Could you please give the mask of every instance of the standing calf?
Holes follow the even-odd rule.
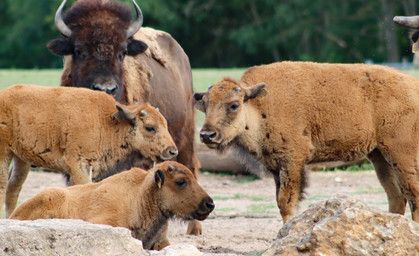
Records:
[[[304,165],[309,163],[338,160],[350,161],[366,156],[373,164],[379,180],[387,194],[390,212],[404,214],[407,200],[410,205],[413,220],[419,223],[419,180],[418,161],[419,139],[419,79],[406,75],[387,67],[358,64],[321,64],[306,62],[280,62],[251,68],[244,73],[240,81],[225,79],[210,87],[206,93],[195,93],[196,107],[206,114],[206,119],[200,134],[201,140],[209,147],[222,152],[227,148],[233,148],[242,159],[250,165],[250,169],[261,166],[273,174],[276,187],[276,200],[284,222],[288,220],[295,210],[305,185]]]
[[[16,85],[0,91],[0,211],[6,199],[6,215],[9,216],[15,207],[19,193],[30,169],[31,164],[37,166],[59,171],[69,175],[74,184],[83,184],[121,167],[129,169],[132,161],[141,156],[155,160],[159,158],[166,160],[171,159],[177,155],[177,149],[167,129],[166,121],[156,109],[147,104],[123,106],[118,104],[115,99],[105,93],[80,88],[48,87],[29,85]],[[9,179],[8,169],[12,158],[14,163]]]
[[[158,250],[170,244],[166,236],[169,218],[179,218],[185,220],[204,220],[214,208],[213,201],[198,183],[191,171],[179,163],[169,161],[156,165],[155,170],[146,171],[136,168],[108,177],[100,182],[63,188],[49,188],[42,191],[20,205],[9,218],[24,220],[30,220],[51,218],[72,219],[80,219],[97,224],[105,224],[117,227],[124,227],[131,230],[133,237],[141,240],[145,249],[154,249]]]

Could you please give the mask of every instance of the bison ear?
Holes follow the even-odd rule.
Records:
[[[118,112],[114,113],[114,117],[119,121],[123,120],[121,119],[126,119],[131,125],[135,126],[137,121],[135,112],[132,111],[128,109],[122,107],[118,105],[116,105]]]
[[[418,40],[419,36],[419,31],[414,31],[416,32],[413,32],[410,36],[413,43],[414,43]]]
[[[244,99],[245,103],[248,99],[259,98],[266,96],[267,92],[267,91],[264,87],[267,85],[264,83],[259,83],[247,88],[245,88],[245,95]]]
[[[52,41],[47,44],[47,48],[53,53],[60,56],[69,55],[73,53],[74,49],[74,48],[70,41],[67,39],[61,38],[63,39],[56,39]]]
[[[158,169],[155,173],[154,177],[156,184],[158,187],[160,189],[164,183],[165,177],[165,175],[163,171],[159,170]]]
[[[127,55],[131,56],[135,56],[146,51],[148,47],[149,46],[145,43],[141,41],[133,39],[132,38],[128,44],[127,49]]]
[[[206,93],[204,92],[196,92],[195,94],[194,92],[195,108],[205,113],[205,107],[204,103],[202,99],[203,97]]]

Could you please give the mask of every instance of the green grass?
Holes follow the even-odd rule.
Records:
[[[239,210],[235,208],[219,208],[221,209],[216,209],[216,211],[221,212],[235,212]]]
[[[206,91],[210,85],[211,85],[221,80],[225,77],[228,76],[237,79],[239,79],[245,70],[245,68],[235,68],[231,69],[193,69],[192,73],[193,77],[194,90],[197,91]]]
[[[354,192],[351,193],[353,194],[378,194],[385,193],[383,187],[361,187],[363,188],[359,188]]]
[[[50,86],[58,86],[60,81],[61,70],[57,69],[39,70],[35,69],[28,70],[0,69],[0,89],[3,89],[14,84],[36,84]]]
[[[271,204],[254,204],[250,205],[250,206],[248,210],[249,213],[278,213],[277,206],[276,204],[269,203]]]
[[[58,86],[60,81],[61,71],[60,69],[48,69],[42,70],[34,69],[30,70],[10,69],[11,70],[4,69],[0,69],[0,90],[14,84],[34,84],[50,86]],[[230,69],[192,69],[194,91],[207,91],[208,86],[213,84],[227,76],[237,79],[239,79],[246,68],[234,68]],[[196,119],[197,127],[202,127],[206,115],[197,110]]]

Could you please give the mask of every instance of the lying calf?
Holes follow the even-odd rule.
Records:
[[[142,241],[144,248],[159,250],[170,244],[166,236],[167,232],[168,220],[172,218],[179,218],[185,220],[204,220],[214,208],[213,201],[198,183],[189,169],[176,162],[168,161],[156,165],[155,170],[146,171],[136,168],[108,177],[100,182],[63,188],[48,188],[37,194],[20,205],[11,215],[10,219],[29,220],[52,218],[73,219],[80,219],[97,224],[106,224],[116,227],[125,227],[131,230],[134,237]]]
[[[53,87],[46,87],[30,85],[15,85],[0,91],[0,211],[6,199],[6,213],[8,217],[15,207],[19,193],[29,171],[31,164],[37,166],[62,172],[69,175],[74,184],[82,184],[90,182],[110,171],[124,167],[128,170],[134,160],[142,156],[146,158],[169,160],[177,155],[177,148],[168,131],[166,120],[155,108],[147,104],[124,106],[118,104],[114,98],[102,92],[79,88]],[[9,178],[8,169],[12,158],[14,164]]]

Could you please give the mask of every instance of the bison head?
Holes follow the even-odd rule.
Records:
[[[258,84],[248,87],[244,87],[238,82],[232,79],[224,79],[209,88],[207,92],[194,94],[195,103],[195,107],[205,113],[206,117],[203,127],[200,132],[201,141],[206,144],[209,148],[223,150],[235,137],[240,135],[246,128],[248,120],[248,111],[247,100],[265,95],[266,91],[264,89],[265,83]]]
[[[393,19],[394,22],[401,26],[413,29],[419,29],[419,16],[395,16]],[[414,43],[412,47],[412,52],[416,53],[419,52],[419,46],[417,42],[419,38],[419,31],[414,31],[416,32],[411,33],[410,37],[413,43]]]
[[[212,199],[199,184],[192,172],[185,166],[179,163],[171,161],[166,161],[155,166],[156,171],[149,170],[150,174],[154,172],[154,177],[155,189],[157,189],[156,195],[160,198],[159,203],[159,208],[164,215],[168,217],[176,217],[185,220],[191,220],[193,219],[202,220],[206,219],[213,210],[215,206]]]
[[[118,121],[127,120],[132,127],[132,131],[130,131],[130,143],[133,149],[137,151],[146,158],[156,161],[157,157],[163,160],[170,160],[177,156],[178,150],[170,134],[169,133],[166,120],[158,110],[147,103],[140,104],[139,103],[126,106],[116,105],[118,111],[113,115]]]
[[[100,90],[112,95],[116,100],[120,101],[123,90],[123,63],[126,55],[134,56],[145,51],[148,47],[144,42],[133,39],[133,35],[142,27],[143,18],[141,10],[134,0],[133,2],[137,15],[136,21],[131,22],[130,8],[122,4],[115,2],[96,0],[85,1],[83,0],[76,2],[67,12],[64,19],[61,14],[67,0],[64,0],[56,12],[55,23],[64,38],[56,39],[50,42],[47,46],[53,53],[62,56],[71,54],[72,62],[70,75],[72,83],[72,86],[89,88],[96,90]]]

